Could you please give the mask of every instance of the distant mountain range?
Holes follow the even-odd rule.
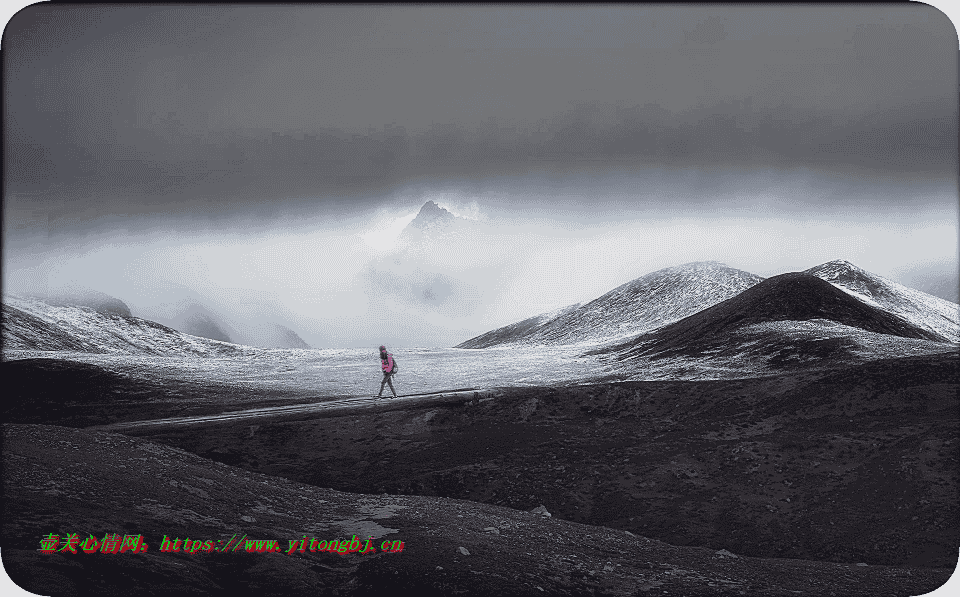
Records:
[[[168,325],[122,313],[114,305],[123,303],[116,299],[101,302],[109,307],[98,310],[92,306],[68,304],[69,297],[43,301],[36,297],[5,296],[3,300],[3,336],[5,349],[58,350],[105,353],[187,354],[207,356],[245,353],[246,347],[271,348],[310,348],[295,332],[280,324],[268,323],[246,325],[239,334],[203,306],[192,304]],[[233,342],[225,329],[232,330],[244,345]],[[112,298],[97,292],[99,299]]]
[[[955,350],[960,334],[960,306],[901,285],[861,269],[845,261],[832,261],[799,273],[784,274],[766,279],[712,262],[687,264],[654,272],[622,286],[585,305],[575,305],[497,329],[462,343],[457,348],[479,348],[496,346],[577,344],[594,346],[589,353],[609,355],[621,373],[637,379],[679,378],[690,379],[738,376],[744,373],[763,374],[799,367],[817,367],[893,357],[940,353]]]
[[[33,298],[4,296],[2,308],[3,350],[75,351],[106,354],[113,353],[165,355],[222,356],[241,356],[250,351],[247,347],[187,334],[155,322],[131,316],[101,313],[89,307],[53,305]]]
[[[213,314],[201,306],[195,303],[189,305],[170,322],[171,327],[192,335],[227,342],[233,342],[228,333],[224,330],[226,326]]]
[[[732,298],[764,281],[762,277],[715,262],[694,262],[657,271],[627,283],[584,305],[576,304],[487,332],[459,344],[455,348],[483,348],[510,344],[529,345],[592,344],[606,343],[656,330]],[[960,306],[865,271],[845,261],[836,260],[811,268],[802,273],[821,280],[866,304],[898,317],[929,334],[908,336],[935,341],[960,342]],[[828,286],[819,285],[813,294],[831,292]],[[822,319],[832,319],[831,314],[824,312]]]
[[[176,316],[162,322],[180,331],[196,336],[222,341],[263,348],[289,348],[306,349],[310,347],[296,332],[285,326],[274,322],[255,322],[233,321],[196,302],[185,302]]]
[[[268,323],[257,325],[252,325],[247,328],[243,336],[244,344],[266,348],[286,348],[307,349],[311,348],[296,332],[285,326],[275,323]]]
[[[727,376],[728,372],[763,372],[792,367],[954,351],[960,339],[960,309],[959,305],[899,284],[844,261],[831,261],[801,272],[778,275],[768,279],[714,262],[696,262],[659,270],[622,285],[588,303],[572,305],[493,330],[459,344],[456,348],[581,345],[631,367],[646,378]],[[206,356],[246,354],[246,347],[229,342],[238,338],[247,345],[271,348],[309,348],[290,328],[274,323],[250,324],[241,333],[199,305],[180,314],[174,327],[132,316],[124,303],[100,292],[73,297],[79,305],[66,304],[71,298],[3,297],[3,349],[74,351],[101,353],[174,354]],[[449,216],[432,207],[424,211],[438,219],[425,218],[424,229],[430,230],[430,222],[445,222]],[[422,301],[444,301],[445,296],[420,297]],[[454,293],[462,291],[452,286],[443,290]]]

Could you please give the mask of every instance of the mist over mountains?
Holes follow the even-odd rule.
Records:
[[[88,307],[51,305],[42,301],[5,295],[3,299],[3,350],[75,351],[105,354],[115,353],[128,354],[199,356],[239,356],[244,354],[244,347],[227,342],[187,334],[153,321],[131,316],[101,313]]]
[[[784,366],[816,366],[911,354],[937,353],[960,341],[960,306],[898,284],[839,259],[799,272],[765,278],[715,262],[695,262],[658,270],[616,288],[587,304],[575,304],[498,328],[460,343],[456,348],[471,349],[505,346],[582,346],[597,354],[608,354],[625,363],[644,355],[651,370],[638,369],[637,375],[656,373],[684,377],[693,366],[699,376],[763,373]],[[10,297],[4,301],[4,335],[7,348],[107,352],[130,350],[158,354],[178,344],[189,354],[213,354],[241,350],[236,344],[266,348],[310,348],[296,332],[277,323],[251,321],[236,323],[197,303],[183,302],[177,315],[158,323],[109,311],[121,302],[102,294],[84,294],[107,306],[103,312],[81,304]],[[428,204],[403,232],[406,240],[367,270],[368,291],[376,297],[384,320],[427,308],[441,314],[463,314],[480,290],[450,275],[415,266],[404,269],[404,261],[416,263],[413,252],[463,241],[476,227],[434,204]]]
[[[158,318],[164,323],[184,333],[211,339],[264,348],[311,348],[296,332],[285,326],[278,323],[259,320],[244,320],[219,314],[197,302],[185,301],[178,306],[179,311],[173,318]]]
[[[472,263],[469,253],[477,248],[478,225],[473,221],[456,216],[432,201],[427,201],[421,208],[414,219],[402,229],[394,247],[383,247],[367,265],[361,275],[363,288],[369,298],[374,312],[388,313],[415,318],[424,314],[454,320],[467,318],[475,314],[480,307],[485,289],[478,285],[478,280],[464,269]],[[462,256],[462,263],[457,263],[458,256]]]
[[[664,268],[626,282],[594,299],[547,311],[460,341],[495,304],[512,298],[504,290],[544,262],[556,268],[564,284],[562,264],[535,240],[514,235],[502,225],[459,216],[429,199],[391,241],[376,245],[373,255],[360,270],[353,291],[370,301],[362,324],[372,343],[401,344],[403,336],[414,332],[429,340],[424,345],[482,348],[504,345],[547,346],[618,343],[658,330],[728,301],[761,283],[765,278],[713,261],[695,262]],[[841,259],[807,269],[802,273],[830,283],[825,287],[807,279],[801,290],[815,310],[767,321],[802,321],[808,329],[812,320],[825,320],[870,334],[884,334],[926,342],[958,342],[958,305],[874,274]],[[309,344],[289,325],[290,313],[278,299],[252,293],[218,296],[209,289],[202,294],[185,286],[172,286],[165,291],[164,305],[139,312],[146,318],[196,337],[266,348],[309,348]],[[53,305],[87,306],[100,312],[130,316],[130,308],[122,301],[99,291],[71,291],[44,300]],[[758,304],[747,300],[734,310],[753,312],[752,319],[737,328],[740,335],[751,325],[760,325]],[[513,300],[534,301],[537,296],[515,292]],[[856,300],[848,304],[840,300],[833,288]],[[705,337],[720,334],[718,330],[692,332],[688,333]],[[316,328],[306,318],[299,324],[314,333]],[[358,325],[360,319],[343,318],[344,325]],[[853,313],[852,320],[833,312]],[[862,310],[863,305],[877,309],[869,314]],[[322,290],[325,281],[319,277],[315,283]],[[335,323],[335,312],[324,315]],[[523,303],[511,307],[523,311]]]

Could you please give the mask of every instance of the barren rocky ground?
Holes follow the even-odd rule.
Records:
[[[357,396],[336,406],[337,395],[308,395],[284,359],[250,364],[258,383],[230,382],[234,360],[173,360],[95,355],[77,361],[56,353],[3,362],[5,394],[3,562],[8,573],[22,586],[43,595],[192,592],[365,594],[406,588],[428,594],[520,594],[917,595],[934,590],[954,572],[960,540],[957,499],[958,355],[955,351],[861,363],[826,360],[816,368],[784,367],[775,375],[742,379],[627,381],[615,372],[546,385],[513,372],[487,371],[522,381],[473,399],[408,398],[378,403]],[[408,546],[401,554],[169,554],[40,554],[39,539],[49,533],[142,534],[155,545],[165,535],[224,540],[237,533],[285,542],[308,535],[349,533],[403,540]],[[93,426],[313,402],[331,408],[309,413],[268,414],[240,421],[126,427],[122,436]],[[551,517],[530,513],[541,506]]]
[[[40,595],[295,594],[379,595],[389,591],[430,595],[864,595],[921,595],[945,583],[953,569],[896,567],[751,557],[710,549],[674,546],[616,529],[592,526],[515,509],[448,498],[344,493],[220,464],[174,448],[119,434],[54,426],[8,424],[3,426],[4,501],[2,554],[5,570],[18,585]],[[239,532],[253,538],[278,540],[282,546],[305,535],[323,539],[358,536],[403,540],[401,553],[337,554],[325,553],[173,553],[159,551],[163,536],[226,541]],[[49,534],[142,534],[149,547],[142,553],[40,553],[40,539]]]
[[[558,518],[621,529],[676,544],[725,549],[745,555],[877,564],[954,567],[960,538],[957,504],[957,355],[885,361],[831,372],[806,372],[759,379],[688,382],[632,382],[549,388],[504,388],[498,398],[467,405],[423,403],[408,408],[339,410],[304,419],[145,429],[129,431],[226,463],[315,485],[348,491],[452,497],[526,510],[542,504]]]

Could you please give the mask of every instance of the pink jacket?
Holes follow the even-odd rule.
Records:
[[[382,370],[386,373],[391,372],[393,368],[393,359],[391,353],[387,353],[387,361],[381,360],[381,364]]]

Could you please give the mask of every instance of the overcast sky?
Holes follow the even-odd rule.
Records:
[[[539,312],[591,298],[657,268],[710,258],[763,275],[805,268],[840,257],[888,277],[916,266],[957,267],[957,33],[947,17],[927,5],[704,6],[50,6],[39,4],[18,12],[4,31],[4,287],[10,292],[80,283],[116,295],[145,317],[190,294],[237,318],[239,297],[287,323],[313,345],[374,345],[379,323],[368,314],[380,309],[362,283],[365,267],[392,250],[392,239],[428,199],[481,223],[489,242],[465,250],[456,266],[436,260],[419,268],[477,290],[467,309],[398,302],[390,306],[411,324],[393,332],[394,343],[450,343]]]

